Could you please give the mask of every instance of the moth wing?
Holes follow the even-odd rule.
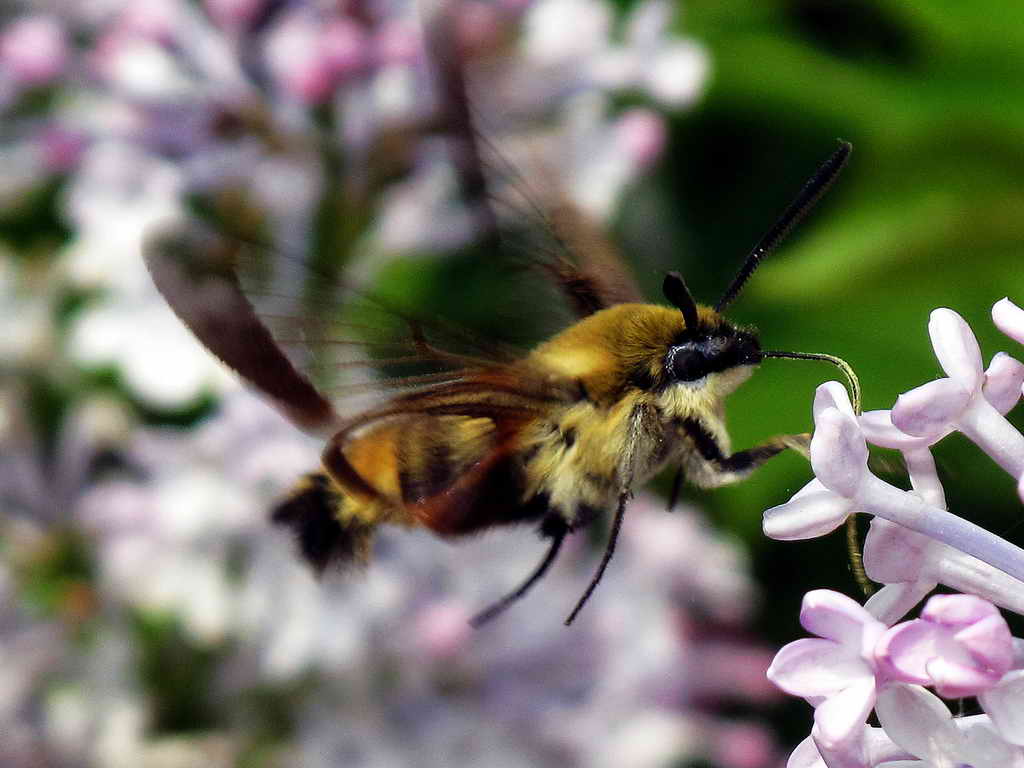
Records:
[[[476,90],[482,98],[470,99],[473,78],[467,68],[465,47],[458,44],[456,6],[442,4],[427,26],[427,47],[434,70],[438,96],[438,119],[449,140],[450,153],[463,202],[474,211],[484,237],[489,237],[516,261],[529,266],[549,280],[577,319],[617,303],[645,301],[631,272],[607,233],[568,196],[552,161],[528,141],[524,153],[536,183],[529,183],[501,146],[496,133],[478,131],[477,122],[504,124],[510,120],[487,120],[478,104],[502,102],[507,93],[496,96],[486,81]],[[503,225],[509,220],[528,223],[525,230],[528,234],[517,260],[514,229]]]
[[[194,220],[169,222],[148,236],[143,256],[157,288],[180,319],[209,350],[271,400],[298,427],[319,433],[336,431],[351,416],[371,409],[390,395],[459,382],[481,367],[505,364],[517,357],[517,351],[487,342],[457,328],[438,329],[433,324],[402,313],[346,282],[341,276],[320,272],[303,259],[290,259],[254,244],[216,235]]]

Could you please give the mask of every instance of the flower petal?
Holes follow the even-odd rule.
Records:
[[[948,308],[938,308],[931,313],[929,324],[929,333],[937,359],[948,376],[970,392],[980,387],[982,375],[982,360],[979,345],[968,324],[959,314]]]
[[[1015,745],[1024,746],[1024,670],[1013,670],[1005,675],[995,687],[978,694],[978,699],[984,709],[990,716],[994,725],[1004,739]]]
[[[829,489],[847,498],[853,498],[861,481],[867,474],[867,446],[854,418],[836,408],[828,407],[815,416],[815,428],[810,447],[812,469],[819,480]]]
[[[863,728],[868,715],[875,704],[875,684],[874,675],[854,682],[841,692],[830,697],[816,708],[814,717],[819,739],[827,747],[840,744],[849,739],[855,730]]]
[[[893,424],[890,410],[875,410],[862,413],[858,420],[861,428],[862,433],[867,441],[877,446],[899,450],[912,450],[930,445],[930,441],[926,438],[912,436],[900,430]]]
[[[990,671],[998,678],[1009,670],[1013,661],[1013,639],[1005,619],[996,611],[995,615],[987,617],[956,633],[955,640],[963,645],[975,663]]]
[[[1000,352],[995,355],[986,372],[983,393],[988,402],[1003,415],[1009,412],[1016,404],[1020,400],[1024,383],[1024,364],[1004,352]]]
[[[928,438],[934,440],[944,433],[948,431],[971,400],[972,393],[950,377],[929,382],[900,395],[891,412],[893,424],[899,429],[911,435]]]
[[[924,559],[933,541],[927,537],[885,519],[876,517],[871,520],[863,550],[863,562],[866,572],[872,580],[886,584],[915,581],[921,577],[925,566]]]
[[[827,768],[812,738],[809,736],[798,745],[791,754],[786,764],[786,768]]]
[[[992,311],[992,319],[999,330],[1019,343],[1024,344],[1024,310],[1007,298],[1003,298],[994,305]]]
[[[962,745],[959,753],[964,763],[975,768],[1024,768],[1024,751],[1005,741],[989,719],[982,716],[957,717],[954,722],[962,733]]]
[[[893,624],[897,622],[919,603],[929,593],[937,586],[937,582],[925,580],[887,584],[871,596],[864,604],[865,608],[883,624]]]
[[[774,684],[787,693],[807,698],[832,696],[843,690],[853,681],[866,677],[873,678],[873,674],[866,662],[835,642],[816,638],[803,638],[788,644],[778,651],[767,671],[767,676]]]
[[[766,510],[763,519],[763,531],[767,537],[778,540],[796,540],[812,538],[824,535],[834,530],[842,524],[853,510],[851,501],[829,490],[823,488],[817,492],[794,496],[791,501]]]
[[[812,634],[840,643],[855,654],[860,652],[865,628],[880,624],[856,601],[846,595],[830,590],[820,589],[807,592],[803,598],[800,615],[800,624]]]
[[[945,704],[937,697],[919,686],[900,684],[894,684],[886,687],[879,693],[875,708],[880,723],[890,738],[901,747],[922,760],[943,756],[954,756],[950,763],[955,764],[960,740],[959,733]]]
[[[1000,615],[997,608],[987,601],[973,595],[957,594],[932,596],[921,611],[921,618],[941,626],[955,630],[966,628],[981,620]]]
[[[936,645],[942,640],[939,636],[940,630],[929,622],[918,619],[899,624],[891,628],[883,635],[875,649],[876,658],[887,679],[896,680],[900,682],[926,685],[930,683],[927,666],[936,656]]]
[[[815,417],[822,411],[830,407],[836,408],[842,412],[854,417],[855,415],[846,388],[839,382],[834,380],[823,383],[816,388],[812,411]]]
[[[968,664],[961,664],[950,658],[938,656],[926,662],[927,675],[932,681],[936,692],[946,698],[953,699],[974,696],[995,686],[1000,677],[990,671]]]

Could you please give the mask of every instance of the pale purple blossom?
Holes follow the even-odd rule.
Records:
[[[991,719],[994,726],[1006,741],[1017,746],[1024,747],[1024,663],[1018,659],[1014,669],[1005,674],[995,685],[978,694],[979,702]]]
[[[990,603],[974,596],[961,594],[933,596],[922,610],[920,619],[899,624],[886,632],[875,649],[875,654],[889,679],[931,686],[941,695],[951,699],[971,696],[992,688],[1009,669],[1012,659],[1012,640],[1008,626],[998,610]]]
[[[872,650],[887,628],[853,600],[843,595],[826,590],[817,590],[805,594],[800,615],[801,625],[819,637],[794,641],[779,651],[767,672],[769,679],[788,693],[806,698],[815,708],[815,727],[818,739],[829,748],[844,744],[858,734],[875,703],[876,687],[876,665]]]
[[[1005,334],[1019,343],[1024,344],[1024,310],[1008,298],[1004,298],[995,303],[992,309],[992,319],[996,326]]]
[[[1024,475],[1024,438],[998,411],[983,394],[982,387],[985,380],[978,343],[966,322],[955,312],[945,308],[933,311],[929,324],[929,331],[936,356],[948,377],[930,382],[900,396],[892,410],[893,425],[908,434],[921,437],[934,437],[955,429],[966,435],[1014,477]]]
[[[968,765],[974,768],[1022,768],[1024,764],[1024,750],[1003,740],[986,715],[954,718],[945,703],[927,690],[916,685],[892,684],[879,694],[876,710],[880,723],[889,737],[919,761],[907,761],[906,766],[947,766]]]
[[[838,516],[836,510],[842,503],[836,497],[845,500],[847,513],[855,511],[876,515],[933,538],[978,558],[1020,580],[1024,580],[1024,550],[966,520],[927,503],[916,493],[903,491],[881,480],[868,470],[866,441],[842,387],[833,382],[818,388],[815,404],[815,430],[811,443],[811,465],[827,493],[806,496],[791,507],[792,502],[767,510],[764,519],[772,524],[768,531],[785,533],[792,527],[813,531],[808,521],[834,521]]]
[[[864,547],[863,562],[867,576],[886,585],[860,609],[887,624],[895,622],[938,584],[950,586],[966,594],[934,596],[926,604],[919,619],[898,623],[880,634],[857,667],[864,678],[871,668],[875,711],[882,726],[873,742],[881,751],[868,749],[867,731],[846,730],[849,720],[835,717],[842,739],[825,730],[821,700],[806,696],[815,683],[784,689],[806,698],[816,707],[813,734],[792,753],[789,768],[904,766],[1024,766],[1023,737],[1024,686],[1022,642],[1012,636],[996,605],[1024,613],[1024,551],[949,512],[930,447],[953,431],[964,432],[1016,478],[1024,460],[1024,439],[1003,416],[1020,401],[1024,364],[1001,352],[984,371],[979,346],[968,325],[951,309],[933,311],[929,330],[935,354],[947,376],[902,395],[891,411],[875,411],[856,417],[842,387],[833,382],[818,388],[813,406],[815,429],[811,444],[811,461],[816,477],[787,503],[765,512],[764,531],[777,538],[800,538],[829,532],[855,511],[875,515]],[[914,491],[904,492],[885,483],[868,471],[866,441],[903,452]],[[929,686],[946,698],[976,696],[986,714],[955,718],[940,698],[919,686]],[[1005,298],[993,308],[993,318],[1010,337],[1021,328],[1021,311]],[[849,672],[851,663],[824,661],[814,679],[814,662],[807,663],[804,674],[821,685]],[[769,671],[770,678],[781,659],[787,661],[795,642],[781,651]]]

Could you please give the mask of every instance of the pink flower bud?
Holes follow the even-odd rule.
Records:
[[[922,612],[921,619],[902,623],[888,630],[875,650],[879,662],[891,678],[903,682],[934,686],[939,695],[956,698],[975,695],[994,686],[1010,667],[1013,652],[1012,637],[1006,622],[991,603],[970,595],[940,595],[930,599]]]

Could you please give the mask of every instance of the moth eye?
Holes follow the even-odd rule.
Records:
[[[707,359],[702,351],[687,345],[683,345],[670,348],[666,362],[669,374],[672,379],[680,381],[693,381],[701,378],[706,375],[708,370]]]

